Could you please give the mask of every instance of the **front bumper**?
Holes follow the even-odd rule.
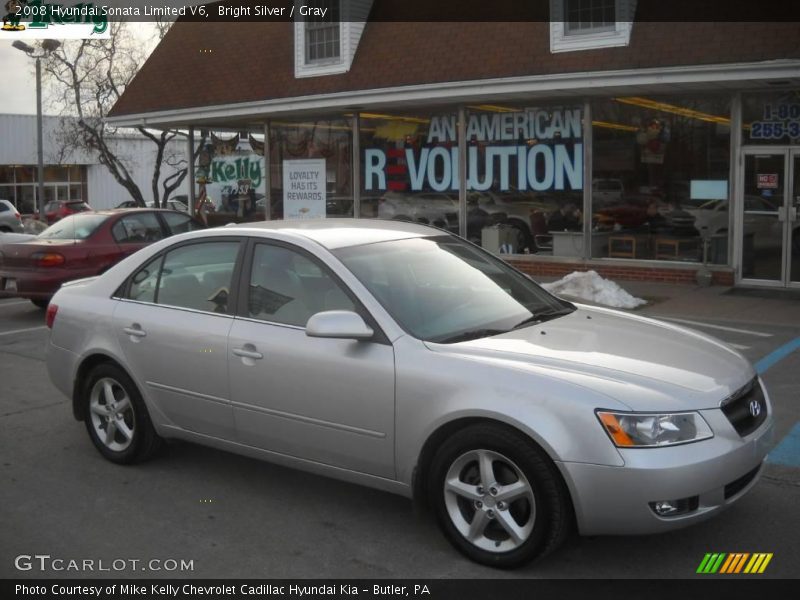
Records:
[[[656,533],[680,528],[712,517],[743,496],[755,485],[761,474],[765,457],[773,445],[774,422],[771,414],[758,429],[744,438],[738,435],[720,409],[700,411],[714,432],[714,437],[705,441],[664,448],[619,450],[625,464],[621,467],[616,467],[584,463],[558,463],[571,490],[579,532],[583,535],[622,535]],[[697,502],[687,513],[671,517],[658,517],[650,506],[653,501],[690,499]]]

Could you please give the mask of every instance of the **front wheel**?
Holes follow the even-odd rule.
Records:
[[[469,426],[448,439],[437,452],[429,471],[428,492],[438,521],[445,535],[456,548],[473,560],[482,564],[502,568],[518,567],[556,548],[568,535],[572,522],[572,509],[567,490],[553,462],[532,441],[513,429],[491,424]]]
[[[103,456],[113,462],[121,464],[130,464],[143,461],[155,454],[163,442],[154,429],[139,391],[128,375],[118,366],[111,364],[102,364],[91,371],[83,387],[85,415],[85,424],[91,440]]]

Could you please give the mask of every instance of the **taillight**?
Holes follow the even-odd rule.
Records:
[[[54,252],[38,252],[31,255],[31,258],[38,267],[54,267],[63,265],[66,261],[65,257],[62,254]]]
[[[22,220],[21,214],[17,212],[15,214],[16,219],[20,221]]]
[[[46,312],[46,325],[48,328],[52,328],[57,314],[58,309],[57,305],[51,302],[48,306]]]

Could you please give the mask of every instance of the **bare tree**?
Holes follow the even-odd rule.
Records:
[[[145,206],[145,193],[134,180],[130,158],[121,154],[115,139],[137,132],[153,143],[155,156],[150,194],[156,206],[163,206],[186,177],[188,165],[186,159],[173,150],[175,140],[180,136],[185,138],[185,133],[172,130],[153,130],[140,127],[124,130],[107,124],[106,117],[140,68],[146,58],[142,42],[135,39],[130,23],[114,21],[109,24],[111,30],[109,39],[89,39],[64,41],[58,49],[50,53],[43,63],[52,103],[61,114],[72,117],[64,120],[59,135],[63,145],[85,149],[95,153],[119,184],[124,187],[138,205]],[[169,23],[159,23],[156,29],[157,36],[162,39],[169,27]],[[179,169],[162,180],[162,170],[165,165]]]

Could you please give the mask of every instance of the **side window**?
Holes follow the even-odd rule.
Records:
[[[155,302],[155,295],[161,263],[163,257],[160,256],[148,263],[136,272],[132,278],[127,298],[133,300],[144,302]]]
[[[189,215],[170,212],[164,212],[162,215],[166,222],[169,229],[173,235],[176,234],[192,231],[202,228],[202,225],[192,219]]]
[[[239,248],[239,241],[227,242],[204,242],[181,247],[169,252],[165,256],[156,300],[159,304],[219,313],[228,313],[232,276]]]
[[[355,310],[353,303],[339,285],[324,269],[303,254],[283,247],[259,243],[255,248],[251,270],[248,303],[248,313],[251,318],[304,327],[311,316],[318,312],[329,310]]]
[[[123,217],[112,227],[112,234],[116,241],[121,244],[130,243],[148,243],[157,241],[163,238],[163,233],[159,222],[154,213],[148,212],[142,212]]]

